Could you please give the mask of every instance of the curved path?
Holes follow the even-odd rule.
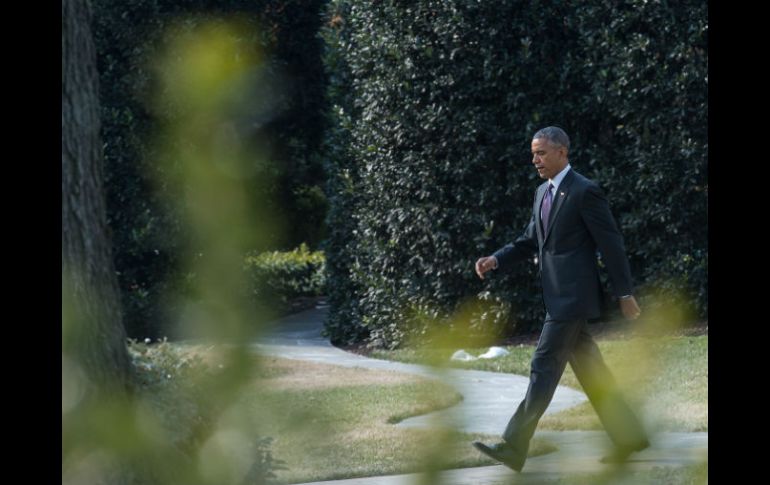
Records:
[[[404,420],[397,426],[413,426],[428,427],[437,423],[449,423],[460,431],[498,435],[502,432],[515,408],[525,395],[528,383],[527,377],[512,374],[470,370],[452,369],[438,370],[432,367],[373,359],[343,351],[331,345],[328,339],[320,336],[327,307],[320,307],[286,317],[273,323],[271,332],[253,345],[254,350],[263,354],[292,359],[344,366],[409,373],[442,380],[457,389],[463,396],[463,401],[448,409]],[[502,465],[443,471],[441,483],[481,485],[506,482],[516,475],[519,483],[528,477],[532,479],[557,478],[570,474],[608,470],[598,460],[610,445],[604,431],[538,431],[535,435],[555,443],[560,449],[556,452],[528,459],[522,474],[517,474]],[[662,433],[652,437],[650,448],[633,456],[630,466],[634,469],[697,463],[706,459],[708,446],[708,433]],[[415,483],[420,480],[420,474],[405,475],[318,482],[324,484],[393,485]],[[559,385],[546,414],[558,412],[584,402],[585,394]]]

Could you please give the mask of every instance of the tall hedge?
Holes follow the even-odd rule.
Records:
[[[548,124],[564,127],[574,142],[569,158],[574,168],[602,184],[624,234],[639,295],[684,296],[696,317],[707,318],[707,7],[705,2],[561,2],[441,0],[383,1],[332,0],[324,33],[334,128],[328,132],[326,147],[331,205],[327,248],[331,312],[326,328],[335,341],[367,340],[373,345],[396,347],[408,336],[438,325],[453,326],[451,316],[465,303],[477,304],[471,328],[511,332],[527,330],[541,323],[543,311],[535,265],[522,264],[508,274],[499,273],[482,282],[473,272],[473,263],[519,235],[530,218],[532,198],[539,180],[531,165],[530,144],[532,133]]]
[[[337,2],[331,4],[326,26],[321,32],[326,43],[323,58],[328,77],[327,97],[332,107],[327,113],[327,130],[323,146],[327,196],[329,201],[329,210],[326,221],[328,232],[323,246],[326,259],[327,295],[330,308],[325,325],[325,332],[337,343],[350,343],[366,340],[369,336],[368,329],[362,324],[359,302],[363,289],[360,281],[351,277],[354,269],[357,248],[352,239],[356,225],[354,217],[361,198],[359,191],[360,177],[355,154],[350,147],[354,120],[360,119],[360,109],[356,106],[351,89],[353,78],[344,50],[351,44],[351,29],[345,27],[345,19],[350,15],[350,4]]]
[[[321,60],[322,43],[318,36],[324,0],[124,0],[94,0],[94,29],[98,55],[109,225],[111,229],[117,270],[126,314],[124,319],[129,336],[139,338],[163,336],[168,308],[166,296],[169,291],[178,291],[192,275],[186,274],[178,259],[187,236],[180,218],[170,201],[178,189],[162,181],[167,179],[153,150],[159,107],[149,105],[149,96],[155,84],[151,61],[163,47],[163,32],[175,22],[184,21],[189,28],[210,18],[237,15],[254,27],[255,37],[242,41],[258,43],[266,54],[266,71],[278,88],[271,98],[272,108],[269,112],[254,112],[249,120],[240,120],[239,130],[265,153],[263,163],[255,168],[254,200],[267,200],[271,211],[286,222],[284,230],[275,232],[266,247],[253,249],[259,251],[292,248],[304,242],[316,249],[324,235],[323,222],[327,205],[323,189],[323,168],[318,153],[322,140],[325,105],[325,77]]]

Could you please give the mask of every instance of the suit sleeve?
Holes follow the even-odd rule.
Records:
[[[632,294],[633,288],[631,274],[622,236],[611,213],[607,199],[599,187],[594,184],[590,184],[584,193],[581,205],[581,215],[600,253],[608,272],[613,291],[616,297]]]
[[[537,240],[534,214],[523,234],[511,243],[496,251],[493,255],[498,260],[498,270],[512,263],[532,256],[537,253]]]

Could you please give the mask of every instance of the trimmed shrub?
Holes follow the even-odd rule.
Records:
[[[359,108],[356,104],[352,90],[353,75],[345,54],[346,49],[351,43],[352,30],[345,27],[345,19],[349,17],[350,3],[333,1],[327,27],[323,32],[326,47],[323,56],[329,79],[327,97],[334,102],[334,106],[327,114],[328,131],[323,144],[324,165],[327,176],[326,191],[330,205],[326,223],[328,235],[322,246],[326,257],[326,279],[334,283],[328,286],[327,298],[331,309],[324,324],[325,331],[335,344],[349,344],[365,340],[369,337],[369,329],[363,323],[359,302],[364,289],[352,273],[357,261],[357,246],[353,240],[356,228],[356,211],[361,199],[359,170],[357,164],[357,158],[350,145],[354,121],[360,117]]]
[[[248,256],[245,261],[245,268],[252,284],[253,292],[258,301],[268,303],[276,310],[283,312],[289,308],[291,301],[299,297],[315,297],[323,295],[325,291],[325,259],[322,251],[310,252],[306,244],[302,244],[298,248],[288,252],[271,251]]]

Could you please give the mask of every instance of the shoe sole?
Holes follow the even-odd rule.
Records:
[[[479,451],[485,455],[503,464],[509,468],[517,472],[521,472],[522,467],[523,469],[523,464],[518,466],[505,460],[504,458],[496,454],[496,452],[487,446],[482,443],[478,442],[472,442],[473,446]]]

